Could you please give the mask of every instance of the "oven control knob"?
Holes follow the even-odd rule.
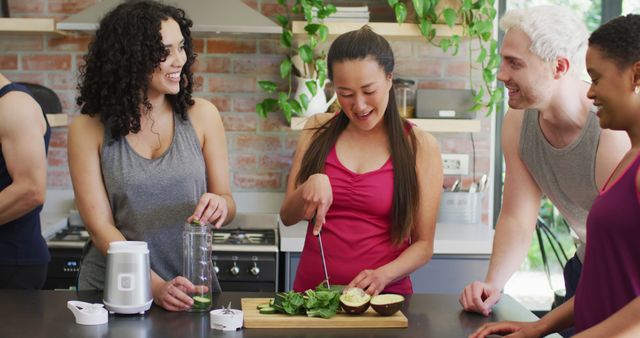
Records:
[[[216,275],[218,275],[220,270],[216,263],[214,261],[213,266],[213,271],[214,271]]]
[[[236,275],[238,275],[240,271],[239,267],[238,267],[235,262],[234,264],[229,270],[230,273],[235,276]]]
[[[250,273],[254,276],[257,276],[260,272],[260,268],[256,265],[258,264],[254,262],[254,266],[250,269]]]

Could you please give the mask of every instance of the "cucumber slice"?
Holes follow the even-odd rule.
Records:
[[[259,309],[259,313],[262,314],[274,314],[276,313],[276,309],[272,307],[268,306],[267,306]]]
[[[204,309],[209,308],[211,304],[211,300],[208,297],[204,296],[194,296],[192,297],[194,301],[194,302],[192,306],[193,309]]]
[[[261,303],[263,304],[258,304],[257,307],[258,311],[259,310],[266,307],[271,307],[271,305],[267,303]]]

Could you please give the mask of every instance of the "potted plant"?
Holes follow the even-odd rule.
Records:
[[[470,71],[471,87],[474,93],[475,104],[470,111],[475,111],[487,107],[486,115],[490,115],[501,101],[503,96],[502,89],[495,86],[496,74],[500,59],[497,50],[497,42],[493,36],[495,18],[497,13],[494,7],[495,0],[413,0],[404,2],[400,0],[387,0],[394,13],[397,23],[404,23],[409,12],[407,7],[412,7],[416,22],[423,37],[430,43],[440,47],[445,52],[451,50],[454,55],[458,53],[461,37],[477,40],[477,44],[468,43],[471,70],[476,66],[480,66],[483,82],[475,85]],[[295,0],[290,8],[287,0],[278,0],[278,4],[285,9],[286,15],[277,15],[276,18],[282,29],[280,44],[289,50],[280,67],[280,76],[288,82],[287,91],[278,91],[275,83],[271,81],[259,81],[260,87],[267,92],[276,94],[278,98],[267,98],[256,105],[256,112],[264,118],[270,112],[281,110],[284,114],[288,123],[293,114],[302,115],[308,110],[311,100],[317,100],[311,105],[326,108],[332,101],[327,103],[322,90],[326,81],[327,67],[324,54],[316,55],[313,50],[328,37],[329,28],[321,21],[337,11],[333,4],[325,4],[323,0]],[[294,47],[292,28],[291,13],[304,15],[305,23],[306,40]],[[444,23],[450,27],[461,24],[463,31],[462,36],[458,35],[436,39],[436,27],[437,23]],[[294,78],[298,84],[296,94],[292,95]]]
[[[336,12],[336,7],[331,4],[325,5],[323,0],[295,0],[289,10],[288,0],[278,0],[278,4],[284,8],[286,15],[276,14],[277,23],[283,28],[280,38],[280,44],[288,50],[286,57],[280,64],[280,76],[288,82],[287,91],[278,91],[277,86],[273,81],[259,81],[258,83],[261,88],[269,93],[276,94],[278,98],[267,98],[256,105],[256,111],[261,117],[266,117],[269,112],[280,110],[284,113],[285,118],[289,123],[293,114],[302,115],[306,112],[311,113],[327,107],[331,103],[327,104],[323,89],[327,81],[327,67],[324,53],[317,55],[313,52],[318,44],[326,40],[329,32],[327,26],[322,24],[321,20]],[[291,13],[303,15],[306,22],[305,29],[306,39],[295,45],[293,39]],[[294,78],[297,83],[297,92],[292,96]]]
[[[481,67],[483,83],[475,86],[470,70],[470,80],[476,104],[470,110],[475,111],[487,107],[487,115],[491,114],[502,99],[503,95],[502,89],[495,86],[496,74],[499,64],[500,58],[497,52],[497,41],[493,38],[494,24],[497,12],[494,6],[495,0],[412,0],[411,3],[417,24],[423,37],[430,43],[440,47],[445,52],[452,48],[454,56],[458,52],[461,36],[455,35],[435,40],[436,32],[434,24],[439,23],[444,23],[450,27],[460,23],[463,30],[463,36],[477,40],[478,44],[474,50],[473,43],[469,43],[470,66],[472,71],[475,64]],[[407,5],[400,0],[388,0],[388,4],[393,8],[397,23],[403,23],[408,15]]]

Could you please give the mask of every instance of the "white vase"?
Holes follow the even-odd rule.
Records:
[[[324,91],[324,87],[329,80],[327,78],[321,86],[318,79],[312,79],[306,78],[296,77],[297,84],[297,88],[296,92],[294,96],[296,100],[300,101],[299,97],[304,94],[310,99],[306,110],[303,106],[303,115],[306,117],[319,113],[325,113],[338,96],[334,93],[332,97],[327,101]],[[312,97],[310,92],[306,85],[306,81],[315,81],[317,86],[316,95]]]

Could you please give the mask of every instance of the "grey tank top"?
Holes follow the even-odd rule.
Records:
[[[174,134],[171,146],[160,156],[153,159],[144,158],[134,151],[124,136],[118,140],[111,139],[110,128],[105,127],[101,158],[101,165],[104,182],[116,226],[127,240],[144,241],[149,245],[151,269],[164,279],[169,280],[182,274],[182,231],[185,221],[193,212],[199,199],[206,191],[207,184],[204,160],[196,133],[190,121],[186,121],[174,114]],[[78,285],[79,289],[103,289],[106,259],[92,244],[82,262]],[[220,292],[219,282],[214,277],[213,284],[213,292]]]
[[[581,243],[586,243],[586,221],[589,210],[599,192],[595,180],[595,171],[596,157],[601,130],[597,117],[593,111],[589,112],[586,124],[580,135],[569,145],[561,149],[553,147],[545,138],[538,122],[539,114],[537,110],[527,109],[524,114],[519,144],[520,156],[543,193],[553,202],[580,239]],[[579,258],[583,258],[583,248],[579,248],[578,252]]]

